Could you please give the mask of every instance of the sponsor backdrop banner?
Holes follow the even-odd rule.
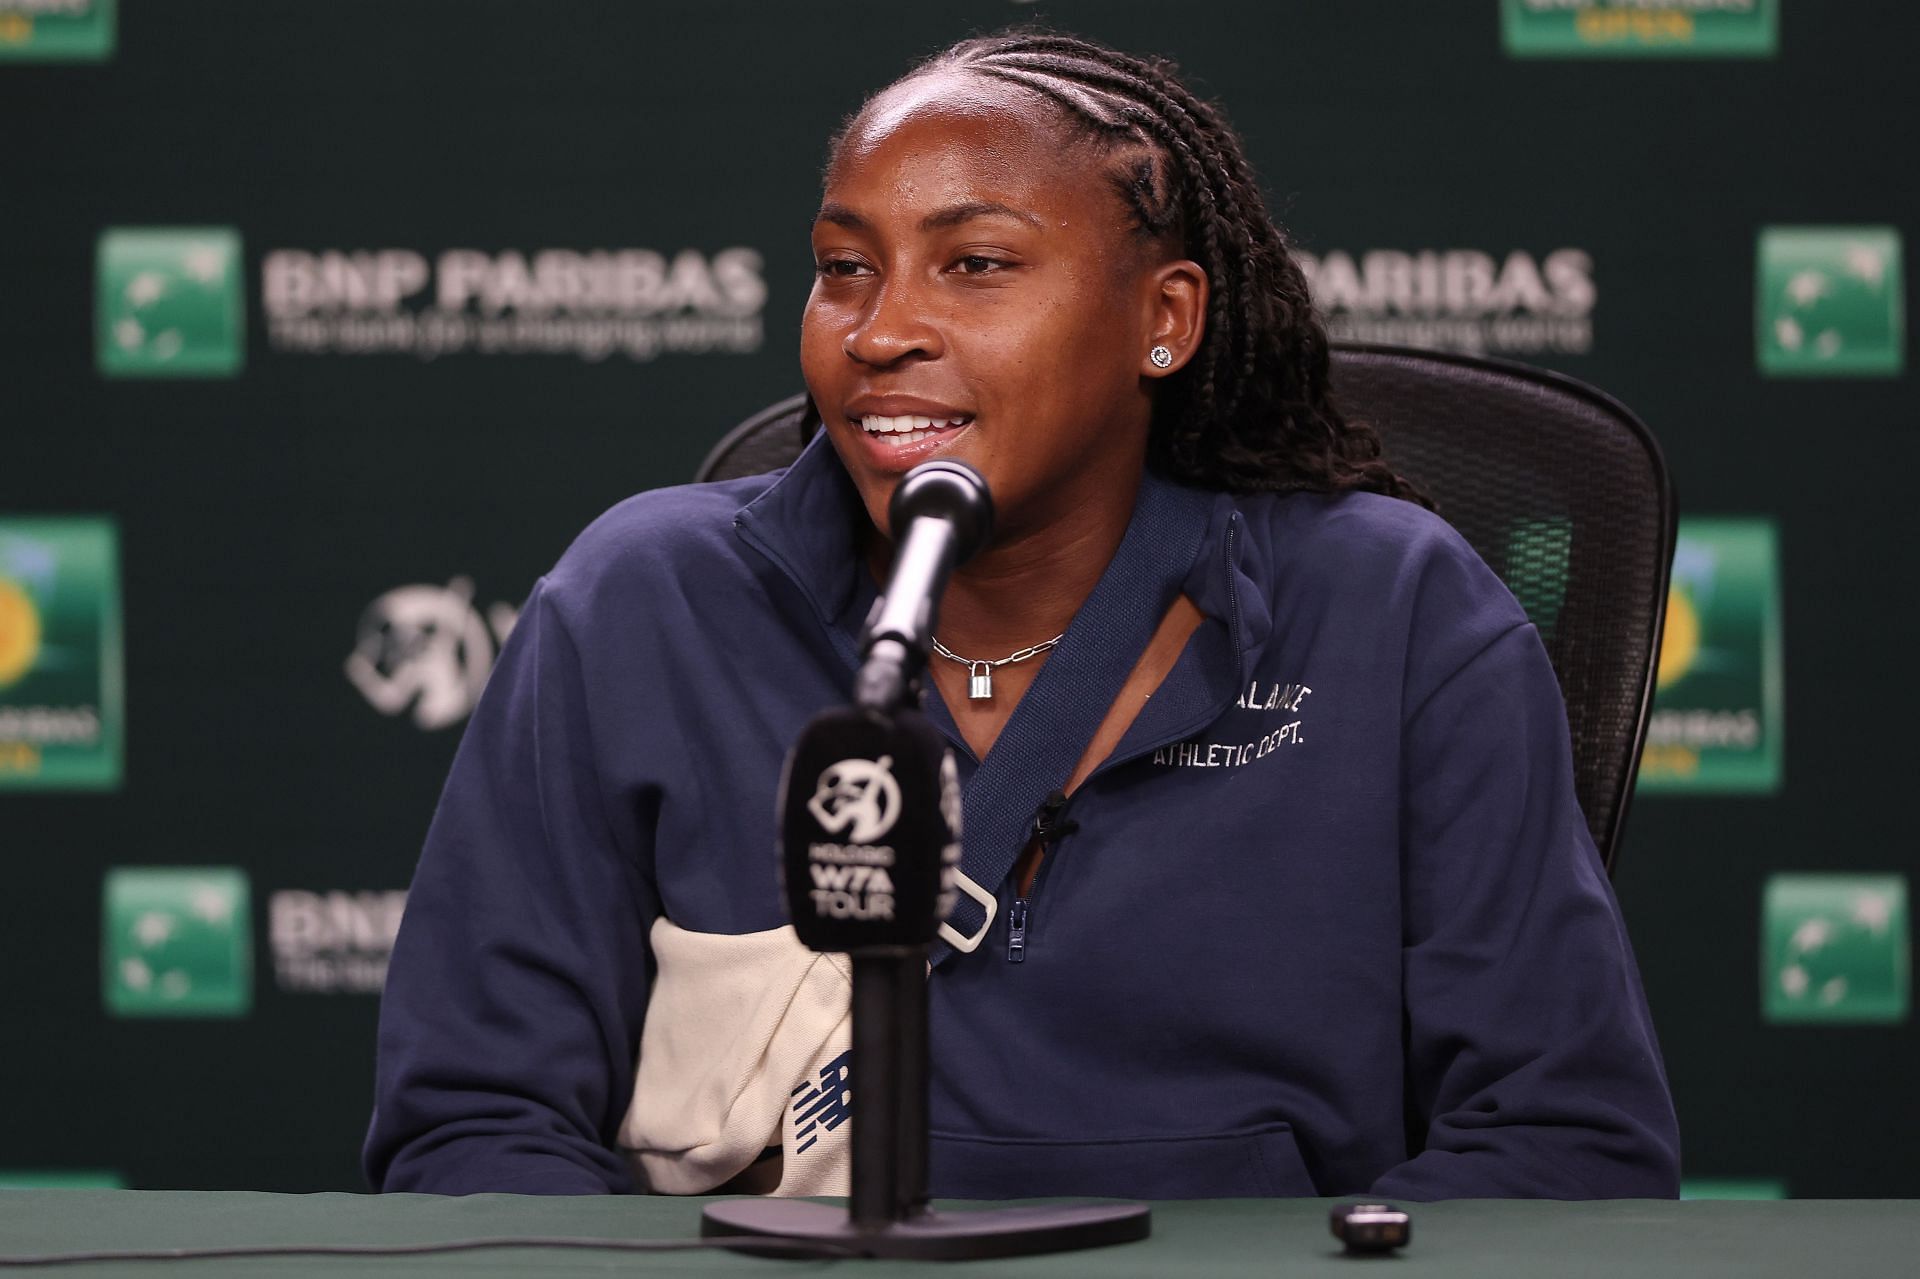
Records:
[[[0,60],[95,61],[107,59],[114,51],[117,0],[0,0]]]
[[[1676,56],[1769,57],[1777,51],[1780,0],[1502,0],[1504,15],[1503,33],[1508,51],[1519,57],[1631,57]]]
[[[1338,5],[1289,0],[968,0],[919,10],[855,0],[780,6],[731,0],[223,4],[0,0],[0,116],[13,122],[0,171],[0,871],[0,921],[13,959],[0,1016],[14,1032],[0,1061],[0,1184],[358,1189],[378,993],[418,849],[461,730],[533,582],[596,514],[634,491],[683,481],[730,425],[797,388],[796,336],[823,142],[867,91],[957,36],[1034,17],[1178,60],[1239,124],[1337,335],[1519,358],[1593,382],[1640,411],[1666,448],[1685,510],[1647,764],[1617,876],[1679,1102],[1693,1194],[1920,1196],[1920,1164],[1883,1134],[1920,1128],[1920,1052],[1908,992],[1913,834],[1906,585],[1920,578],[1909,495],[1920,452],[1905,319],[1916,214],[1903,166],[1920,147],[1920,105],[1909,90],[1913,20],[1874,0],[1370,0]]]
[[[1774,793],[1781,786],[1783,753],[1783,682],[1778,555],[1774,527],[1765,520],[1683,518],[1676,545],[1663,643],[1656,675],[1656,694],[1639,776],[1640,791],[1740,791]]]
[[[121,780],[123,684],[115,527],[110,520],[80,516],[0,518],[0,789],[116,788]]]

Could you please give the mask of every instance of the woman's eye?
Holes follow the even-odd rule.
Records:
[[[977,275],[984,274],[1003,268],[1008,264],[998,259],[982,255],[968,255],[958,259],[954,266],[963,274]]]
[[[845,278],[858,274],[863,268],[863,264],[853,259],[838,258],[822,260],[816,263],[816,273],[823,277]]]

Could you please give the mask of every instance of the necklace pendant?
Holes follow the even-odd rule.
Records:
[[[992,698],[992,671],[989,663],[982,661],[970,664],[969,700],[984,700]]]

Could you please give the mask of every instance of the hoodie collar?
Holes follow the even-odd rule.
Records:
[[[1249,546],[1233,497],[1190,488],[1149,471],[1143,476],[1134,512],[1121,546],[1073,625],[1096,615],[1083,634],[1096,634],[1107,610],[1093,607],[1103,591],[1122,597],[1141,591],[1158,602],[1157,622],[1177,591],[1185,593],[1207,617],[1228,628],[1236,655],[1261,646],[1271,628],[1271,618],[1251,578],[1258,575],[1262,548]],[[814,435],[791,466],[737,512],[733,523],[743,536],[795,583],[850,665],[856,664],[858,631],[878,590],[858,549],[869,517],[854,484],[822,430]],[[951,726],[943,708],[936,718]],[[1123,592],[1115,581],[1122,578],[1130,587]],[[1142,581],[1142,569],[1157,581]]]
[[[865,604],[878,593],[859,555],[859,532],[867,521],[866,511],[852,480],[831,447],[825,431],[818,431],[787,471],[737,512],[733,523],[747,541],[784,571],[801,591],[851,667],[857,659],[857,635]]]
[[[1231,496],[1183,486],[1149,471],[1142,479],[1131,521],[1114,556],[985,758],[964,782],[963,870],[977,885],[999,886],[1025,844],[1035,812],[1051,791],[1063,785],[1176,595],[1185,592],[1209,619],[1114,752],[1117,761],[1199,730],[1214,719],[1244,684],[1247,649],[1264,641],[1270,622],[1247,571],[1244,520]],[[738,512],[735,522],[743,536],[783,570],[804,594],[851,671],[862,618],[879,591],[858,552],[859,532],[867,516],[856,489],[822,432],[812,440],[792,467]],[[948,920],[961,935],[974,935],[989,921],[979,903],[963,895]],[[930,689],[928,715],[956,745],[962,741],[943,701]],[[948,957],[940,944],[934,961]]]

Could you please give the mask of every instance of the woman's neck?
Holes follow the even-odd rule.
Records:
[[[938,624],[939,638],[950,650],[971,658],[993,660],[1063,633],[1108,566],[1130,522],[1138,488],[1138,475],[1122,503],[1114,493],[1098,504],[1081,505],[1043,523],[995,539],[995,543],[956,572],[942,598]],[[873,565],[882,582],[891,547],[877,544]]]

